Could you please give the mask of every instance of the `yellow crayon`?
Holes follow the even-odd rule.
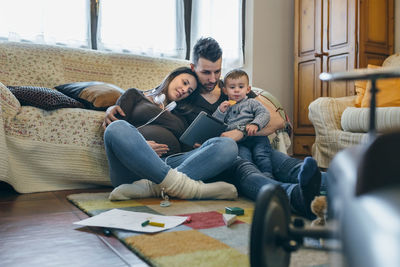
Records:
[[[164,227],[166,225],[163,223],[153,222],[149,222],[148,225],[160,227]]]

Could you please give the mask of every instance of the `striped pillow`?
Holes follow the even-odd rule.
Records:
[[[343,111],[341,118],[341,125],[343,130],[348,132],[359,133],[364,133],[368,132],[369,126],[369,108],[348,107]],[[376,128],[378,132],[382,132],[391,131],[396,129],[400,129],[400,107],[376,107]]]

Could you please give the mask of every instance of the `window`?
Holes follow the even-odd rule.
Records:
[[[0,0],[0,38],[4,40],[15,41],[22,41],[38,43],[59,44],[75,47],[90,47],[88,29],[88,18],[89,10],[88,1],[82,0],[34,0]]]
[[[19,41],[62,45],[76,47],[92,48],[102,50],[140,54],[152,56],[183,58],[190,59],[190,51],[194,44],[200,37],[211,36],[219,42],[223,50],[223,66],[238,67],[243,64],[242,29],[243,15],[243,0],[67,0],[0,0],[0,40]]]
[[[179,0],[102,0],[100,4],[98,44],[98,49],[108,49],[120,51],[126,51],[140,54],[184,58],[186,53],[183,2]]]
[[[231,68],[243,66],[242,32],[242,0],[194,0],[192,4],[191,35],[191,48],[201,36],[210,36],[217,40],[223,51],[223,68]]]

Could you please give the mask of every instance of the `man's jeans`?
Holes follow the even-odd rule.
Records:
[[[234,183],[240,193],[253,200],[256,200],[261,187],[267,184],[273,184],[280,185],[286,192],[290,200],[293,188],[299,184],[298,175],[300,171],[303,161],[299,159],[291,157],[281,152],[272,149],[271,152],[272,176],[270,173],[262,173],[253,163],[239,157],[235,161],[233,165],[230,169],[223,173],[224,180],[228,182]],[[321,191],[326,191],[326,180],[327,176],[325,172],[321,172]]]

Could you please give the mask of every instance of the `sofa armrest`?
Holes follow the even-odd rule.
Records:
[[[8,152],[6,138],[6,133],[5,126],[7,122],[14,118],[21,108],[21,106],[19,102],[7,87],[0,82],[0,152],[0,181],[7,181],[8,171],[9,173],[8,164],[9,164],[8,159]]]
[[[309,106],[309,120],[312,122],[315,129],[316,135],[326,135],[328,131],[337,130],[341,130],[341,116],[344,110],[348,107],[354,106],[354,101],[356,96],[347,96],[345,97],[336,98],[330,97],[322,97],[318,98],[312,102]]]
[[[292,130],[291,124],[287,115],[285,111],[279,101],[271,94],[269,92],[259,88],[252,87],[252,91],[257,94],[256,100],[258,100],[263,106],[267,108],[270,114],[270,120],[267,125],[267,126],[260,130],[256,135],[261,136],[268,136],[270,140],[271,144],[273,148],[282,152],[286,154],[291,144],[291,140],[290,137]]]
[[[0,112],[1,116],[8,116],[12,117],[14,116],[20,111],[21,107],[20,103],[18,100],[7,87],[0,82],[0,108],[1,108]]]
[[[315,129],[315,143],[313,144],[312,153],[313,157],[317,160],[319,167],[328,168],[329,164],[331,160],[337,152],[343,149],[350,144],[354,143],[354,140],[360,140],[361,138],[360,134],[351,134],[343,131],[341,127],[341,118],[342,114],[346,108],[354,106],[354,101],[356,96],[349,96],[345,97],[336,98],[328,97],[323,97],[315,99],[309,106],[309,118]]]
[[[23,106],[18,114],[11,120],[6,123],[6,134],[15,137],[43,143],[58,145],[73,146],[92,149],[97,147],[103,150],[103,135],[104,131],[102,127],[104,112],[77,108],[64,108],[48,111],[30,106]]]

